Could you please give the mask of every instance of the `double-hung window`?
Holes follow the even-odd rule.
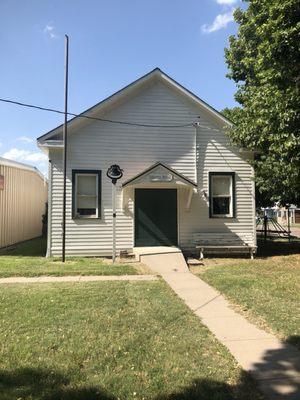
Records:
[[[97,170],[72,170],[72,203],[73,218],[101,218],[101,171]]]
[[[230,172],[209,172],[209,182],[210,204],[210,217],[214,218],[230,218],[235,217],[235,174]]]

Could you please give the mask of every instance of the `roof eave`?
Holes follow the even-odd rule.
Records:
[[[214,116],[217,120],[230,127],[233,125],[230,121],[210,105],[194,94],[158,68],[155,69],[126,86],[100,102],[81,113],[78,116],[74,117],[68,121],[68,125],[72,125],[76,122],[80,120],[80,116],[87,114],[90,116],[97,112],[103,111],[129,94],[133,92],[146,83],[157,77],[171,86],[177,89],[182,94],[186,96],[196,104]],[[59,125],[58,127],[37,138],[38,143],[42,143],[52,136],[59,133],[64,125]]]
[[[94,112],[99,112],[101,108],[108,107],[119,100],[123,97],[127,95],[130,90],[137,90],[142,84],[158,75],[162,71],[156,68],[145,75],[139,78],[108,97],[89,108],[81,113],[77,116],[72,118],[68,121],[68,125],[72,124],[86,114],[92,116]],[[59,133],[63,126],[63,123],[57,127],[43,135],[37,138],[37,141],[40,142],[47,139],[48,136],[52,137],[51,136]]]
[[[7,159],[3,157],[0,157],[0,164],[9,167],[23,169],[29,171],[34,172],[38,175],[43,179],[47,181],[47,179],[37,167],[27,164],[23,163],[13,160]]]
[[[162,71],[160,71],[161,75],[161,78],[174,87],[176,87],[178,91],[182,93],[187,96],[197,104],[204,108],[205,110],[209,112],[220,121],[221,121],[227,125],[227,126],[232,127],[233,123],[224,116],[218,111],[192,92],[183,86],[168,75]]]

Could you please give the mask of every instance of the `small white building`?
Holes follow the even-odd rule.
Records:
[[[276,208],[275,212],[277,217],[277,221],[281,224],[286,225],[288,224],[288,213],[289,211],[290,222],[292,224],[300,223],[300,208],[292,204],[289,209],[289,210],[285,207],[282,207]]]
[[[80,115],[97,119],[74,117],[68,124],[67,195],[66,255],[112,255],[112,184],[105,174],[111,164],[119,164],[125,175],[117,182],[117,251],[130,251],[137,246],[175,245],[184,250],[194,250],[193,234],[208,234],[217,240],[223,235],[239,238],[251,247],[256,245],[253,170],[247,160],[251,155],[230,146],[226,131],[231,124],[224,116],[157,68]],[[48,255],[60,256],[62,247],[63,145],[61,125],[48,133],[38,138],[38,144],[49,155],[49,180]]]

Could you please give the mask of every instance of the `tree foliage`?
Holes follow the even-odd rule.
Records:
[[[225,109],[224,114],[236,124],[230,131],[230,136],[235,144],[257,151],[258,156],[254,162],[256,177],[256,185],[263,198],[272,201],[299,203],[300,199],[300,82],[300,0],[243,0],[249,4],[246,10],[238,8],[234,14],[235,19],[239,26],[237,36],[231,36],[229,40],[229,48],[224,51],[229,70],[228,76],[237,83],[236,100],[242,105],[231,110]]]

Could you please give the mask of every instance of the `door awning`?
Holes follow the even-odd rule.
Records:
[[[187,186],[191,188],[197,188],[197,184],[188,178],[166,165],[160,162],[158,162],[123,183],[122,187],[124,188],[132,186],[138,186],[143,187],[147,186],[149,187],[157,185],[178,186]]]
[[[122,206],[124,211],[128,205],[129,199],[134,200],[134,188],[175,188],[180,189],[187,193],[186,196],[186,209],[189,210],[190,208],[192,197],[197,188],[197,184],[193,181],[166,165],[160,162],[158,162],[123,183],[122,188]]]

